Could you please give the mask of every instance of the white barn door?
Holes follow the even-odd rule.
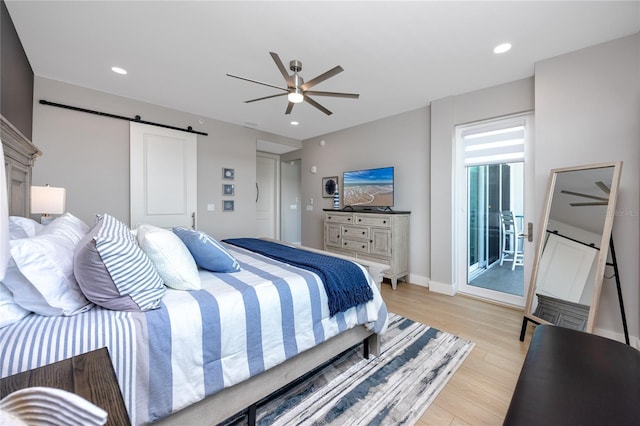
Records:
[[[195,227],[195,213],[197,209],[197,136],[191,133],[132,122],[130,126],[130,195],[131,221],[130,225],[132,229],[142,224],[149,224],[165,228],[176,226]]]

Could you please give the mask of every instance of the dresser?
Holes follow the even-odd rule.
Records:
[[[396,289],[398,279],[407,280],[409,273],[409,234],[410,212],[402,211],[376,211],[368,212],[324,209],[324,250],[385,264],[391,266],[383,275],[391,281],[392,288]]]

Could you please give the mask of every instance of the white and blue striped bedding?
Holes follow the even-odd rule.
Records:
[[[383,332],[387,323],[387,311],[377,288],[367,272],[367,277],[374,293],[374,300],[330,317],[326,293],[319,277],[312,273],[233,246],[227,247],[240,264],[242,271],[232,274],[200,272],[203,289],[199,291],[168,290],[159,309],[145,312],[116,312],[96,307],[89,311],[72,317],[45,317],[33,314],[13,325],[0,330],[0,370],[3,377],[106,346],[109,350],[130,416],[133,424],[142,424],[165,417],[218,391],[262,372],[358,324],[364,324],[374,332]]]

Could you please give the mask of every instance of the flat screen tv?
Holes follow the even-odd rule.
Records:
[[[389,208],[394,206],[394,167],[385,167],[379,168],[351,171],[347,171],[343,173],[343,206],[346,207],[366,209],[367,208]]]

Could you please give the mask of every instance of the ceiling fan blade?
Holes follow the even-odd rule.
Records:
[[[287,91],[288,93],[288,89],[262,82],[255,80],[230,74],[225,74],[230,77],[231,77],[250,82],[255,83],[274,88],[281,90]]]
[[[330,115],[333,113],[332,112],[315,101],[309,97],[305,95],[304,97],[304,101],[315,107],[321,111],[328,115]]]
[[[289,102],[285,112],[286,116],[287,115],[291,113],[293,108],[295,104],[293,102]]]
[[[570,203],[570,206],[607,206],[608,204],[608,202],[587,202],[583,203]]]
[[[287,95],[287,93],[281,93],[283,94],[279,94],[267,96],[250,100],[244,101],[246,103],[250,103],[263,100],[282,96]]]
[[[607,185],[600,181],[594,183],[598,186],[601,190],[607,194],[610,194],[610,189]]]
[[[286,82],[288,87],[293,87],[294,83],[291,77],[288,73],[287,70],[284,65],[277,53],[271,52],[270,53],[270,54],[284,78]]]
[[[305,94],[307,94],[315,96],[325,96],[336,97],[359,99],[359,94],[347,93],[334,92],[314,91],[305,91]]]
[[[305,91],[310,88],[319,83],[343,71],[343,69],[340,65],[333,68],[307,82],[300,86]]]
[[[600,201],[607,202],[608,204],[609,199],[607,198],[600,197],[587,194],[584,194],[570,191],[562,190],[559,192],[566,194],[592,199]]]

